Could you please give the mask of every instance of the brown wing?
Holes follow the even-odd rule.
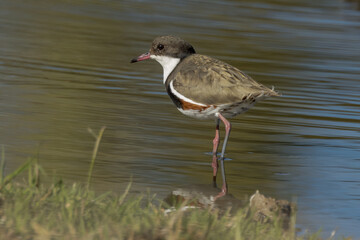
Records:
[[[174,89],[186,97],[196,102],[208,105],[212,105],[239,102],[251,96],[254,98],[261,95],[276,96],[276,92],[258,83],[249,76],[232,66],[223,62],[204,55],[194,54],[184,59],[174,70],[168,78],[169,81],[173,80],[173,85]]]

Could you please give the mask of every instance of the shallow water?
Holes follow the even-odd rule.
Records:
[[[59,1],[55,3],[42,0],[33,2],[9,0],[0,2],[0,144],[5,146],[8,173],[31,156],[39,154],[41,164],[49,175],[62,176],[65,181],[85,182],[94,140],[87,130],[88,126],[97,131],[102,126],[107,126],[94,170],[93,187],[99,191],[113,190],[121,192],[132,177],[132,192],[142,192],[149,188],[154,193],[163,196],[176,187],[182,185],[211,183],[211,156],[205,153],[210,152],[214,131],[214,122],[191,119],[179,113],[167,95],[162,84],[162,70],[159,64],[151,61],[134,64],[128,63],[132,58],[147,51],[153,38],[159,35],[171,34],[180,36],[193,44],[197,52],[215,57],[238,67],[263,84],[274,87],[284,95],[258,103],[252,110],[232,120],[233,127],[226,156],[233,160],[225,162],[230,192],[236,196],[251,195],[257,188],[263,193],[277,198],[294,199],[298,202],[298,223],[300,228],[318,230],[321,226],[326,234],[336,228],[340,234],[360,237],[360,130],[360,13],[352,3],[334,0],[322,1],[202,1],[195,3],[191,1]]]

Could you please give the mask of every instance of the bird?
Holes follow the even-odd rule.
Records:
[[[269,88],[257,82],[244,72],[229,64],[206,55],[197,54],[194,48],[191,44],[179,37],[170,35],[156,37],[153,41],[149,51],[131,60],[131,63],[152,59],[160,63],[163,68],[163,80],[166,90],[172,101],[180,112],[188,116],[198,119],[214,119],[216,124],[215,133],[212,150],[213,186],[217,187],[216,179],[220,161],[222,180],[222,184],[221,191],[215,196],[215,200],[226,195],[228,192],[224,164],[224,156],[231,129],[231,124],[228,119],[245,112],[255,105],[255,103],[266,98],[281,95],[273,89],[275,88]],[[218,157],[218,149],[220,142],[219,128],[220,120],[225,125],[225,135],[220,157]]]

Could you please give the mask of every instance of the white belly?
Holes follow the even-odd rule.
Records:
[[[200,119],[216,119],[219,117],[215,114],[220,113],[226,118],[231,118],[248,110],[256,103],[254,102],[250,102],[246,101],[246,102],[235,103],[231,104],[224,104],[217,106],[213,106],[213,105],[208,108],[204,110],[192,110],[194,109],[185,110],[178,108],[179,111],[185,115],[195,118]]]

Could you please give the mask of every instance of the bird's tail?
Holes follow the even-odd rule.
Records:
[[[280,96],[282,95],[282,94],[276,91],[275,90],[274,86],[272,86],[271,90],[270,88],[268,92],[267,92],[263,94],[267,97]]]

